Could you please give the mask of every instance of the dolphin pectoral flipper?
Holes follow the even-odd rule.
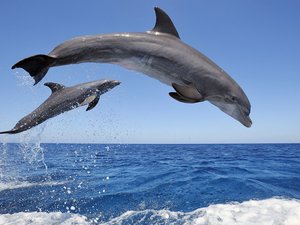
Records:
[[[186,98],[183,96],[182,96],[176,92],[171,92],[169,93],[170,97],[171,97],[176,100],[183,103],[195,103],[199,102],[199,101],[192,99]]]
[[[177,93],[185,99],[189,99],[189,102],[193,103],[198,102],[204,101],[204,97],[201,95],[197,89],[191,86],[187,86],[179,85],[175,83],[172,83],[172,87],[174,88]]]
[[[98,104],[100,97],[101,96],[96,96],[89,104],[87,109],[85,110],[88,111],[92,109]]]
[[[24,59],[12,66],[12,69],[18,68],[22,68],[28,72],[34,79],[36,84],[45,76],[49,69],[51,67],[55,60],[56,59],[50,56],[46,55],[39,54],[41,55],[35,55]]]

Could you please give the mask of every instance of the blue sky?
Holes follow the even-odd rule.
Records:
[[[1,78],[0,87],[1,117],[0,130],[8,130],[14,127],[17,121],[40,105],[50,94],[50,90],[41,84],[51,81],[71,86],[80,83],[105,78],[121,80],[121,85],[102,96],[98,106],[87,113],[83,107],[49,120],[46,124],[24,134],[0,136],[0,141],[18,141],[40,134],[42,142],[151,143],[207,143],[300,142],[300,25],[300,1],[276,1],[266,0],[240,1],[236,0],[222,1],[166,1],[20,1],[0,1],[0,47],[0,70]],[[23,58],[36,54],[47,54],[58,44],[73,37],[90,34],[100,34],[116,32],[145,31],[151,29],[155,23],[154,6],[158,6],[165,10],[172,19],[183,41],[208,56],[233,77],[245,91],[252,105],[251,117],[254,124],[249,130],[208,102],[193,104],[184,104],[173,100],[168,95],[172,88],[144,75],[114,65],[91,63],[52,68],[39,85],[32,87],[33,81],[23,69],[11,70],[12,65]]]

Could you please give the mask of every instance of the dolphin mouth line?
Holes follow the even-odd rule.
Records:
[[[246,119],[246,123],[244,123],[242,124],[249,128],[251,127],[253,123],[252,122],[252,121],[249,116],[246,116],[245,121]]]
[[[238,121],[245,126],[245,127],[250,128],[252,124],[252,121],[249,116],[249,110],[245,107],[241,105],[237,104],[223,102],[221,97],[217,96],[212,97],[214,98],[207,98],[208,101],[219,108],[222,111],[233,118]]]
[[[117,85],[121,84],[121,82],[116,80],[112,80],[114,81],[111,81],[111,83],[117,86]]]
[[[243,123],[241,120],[240,123],[241,121],[243,125],[249,128],[252,126],[252,120],[251,120],[249,115],[246,115],[245,110],[246,112],[245,108],[246,109],[245,107],[239,106],[240,112],[242,116],[243,120]]]

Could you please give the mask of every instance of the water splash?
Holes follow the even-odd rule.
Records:
[[[3,181],[5,177],[5,173],[7,162],[6,163],[7,156],[7,144],[5,138],[3,142],[3,143],[0,144],[0,156],[1,154],[0,161],[0,182],[2,179]]]
[[[14,72],[16,73],[17,81],[17,86],[28,86],[32,88],[33,86],[32,87],[33,83],[33,79],[26,73],[25,72],[21,73],[18,71]]]
[[[258,224],[265,225],[295,225],[299,224],[300,214],[300,201],[296,199],[286,199],[273,197],[273,198],[262,200],[251,200],[240,203],[236,202],[224,204],[211,205],[204,208],[200,208],[190,212],[178,212],[167,210],[155,210],[151,209],[140,211],[128,211],[118,217],[114,218],[107,222],[102,224],[108,225],[119,224],[167,224],[180,225],[178,224],[191,225],[197,224],[200,225],[219,225],[226,224],[237,225],[241,224],[246,225]]]
[[[21,151],[23,155],[24,160],[28,162],[28,163],[37,167],[38,167],[42,164],[46,171],[47,173],[48,171],[48,167],[46,163],[45,162],[44,149],[41,145],[41,136],[45,128],[46,124],[44,123],[30,130],[30,134],[29,132],[25,132],[21,134],[20,139],[19,148]]]
[[[0,192],[3,184],[4,185],[7,183],[11,182],[15,182],[19,177],[17,171],[11,168],[10,166],[11,160],[9,154],[9,152],[10,148],[8,143],[7,142],[8,138],[7,137],[3,137],[0,144]]]

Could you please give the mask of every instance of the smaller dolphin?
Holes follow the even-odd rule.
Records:
[[[47,100],[43,102],[40,106],[31,113],[26,116],[19,121],[12,130],[8,131],[0,132],[0,134],[14,134],[22,132],[40,124],[45,121],[62,113],[84,105],[88,105],[86,111],[90,110],[96,106],[99,100],[100,96],[111,89],[120,84],[120,82],[115,80],[99,80],[85,83],[70,87],[66,87],[63,85],[56,83],[52,83],[50,82],[43,84],[51,89],[52,93]]]

